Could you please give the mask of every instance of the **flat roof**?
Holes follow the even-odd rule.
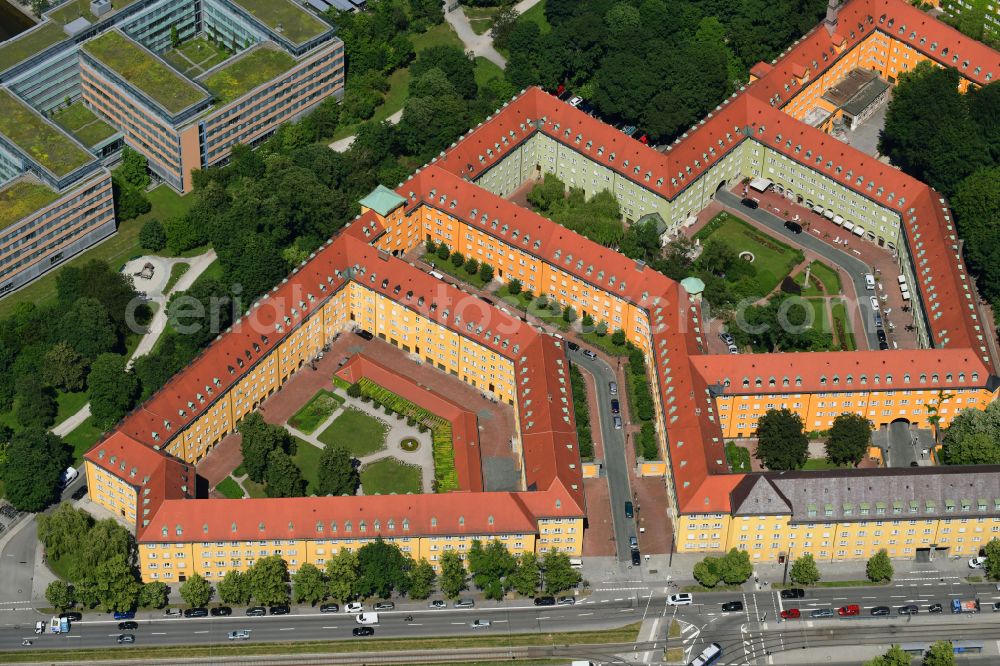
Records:
[[[71,2],[67,2],[46,13],[48,17],[57,21],[63,24],[67,24],[79,18],[83,18],[92,23],[103,20],[115,14],[135,2],[137,0],[114,0],[112,3],[112,8],[109,13],[99,18],[94,16],[90,10],[90,0],[72,0]]]
[[[12,142],[29,156],[57,176],[61,177],[86,164],[95,158],[72,140],[52,123],[48,122],[8,91],[0,88],[0,133]]]
[[[175,71],[150,52],[117,30],[109,30],[100,36],[84,43],[83,49],[162,106],[170,113],[177,113],[206,98],[206,93],[201,89]]]
[[[287,53],[269,42],[265,42],[205,77],[201,82],[218,97],[220,103],[225,104],[234,100],[285,72],[295,65],[295,59]]]
[[[0,71],[3,71],[42,51],[48,47],[67,38],[60,24],[52,21],[47,21],[39,26],[24,33],[0,46]]]
[[[330,30],[331,26],[289,0],[231,0],[236,4],[273,30],[296,44],[301,44]]]
[[[58,194],[50,188],[30,178],[20,178],[0,188],[0,230],[4,229],[53,202],[58,198]]]

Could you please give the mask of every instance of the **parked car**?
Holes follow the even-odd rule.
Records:
[[[624,506],[625,512],[625,517],[631,520],[634,516],[634,511],[632,502],[626,501]]]
[[[557,599],[557,605],[575,605],[576,601],[575,597],[569,596],[562,596]]]
[[[269,607],[269,615],[286,615],[290,613],[290,607],[287,605],[277,605]]]
[[[429,608],[436,609],[446,608],[446,602],[442,600],[432,600],[428,605]]]
[[[373,339],[374,335],[369,331],[364,329],[360,329],[355,331],[356,335],[364,339],[369,341]]]
[[[791,232],[795,234],[802,234],[803,227],[799,223],[789,220],[784,223],[785,228]]]
[[[127,620],[135,618],[135,610],[129,610],[127,611],[118,611],[114,613],[114,620]]]
[[[352,629],[352,634],[355,636],[370,636],[374,635],[375,631],[373,627],[369,626],[360,626]]]
[[[836,616],[835,615],[834,609],[831,608],[815,609],[810,614],[810,618],[823,618]]]
[[[978,568],[984,568],[986,563],[987,559],[986,557],[977,556],[970,559],[968,563],[969,568],[977,569]]]
[[[556,604],[555,598],[551,596],[545,596],[541,597],[534,598],[534,606],[551,606]]]
[[[582,353],[589,358],[593,360],[597,360],[597,354],[593,351],[588,349],[584,349]]]
[[[72,622],[82,621],[82,614],[78,612],[64,612],[59,614],[59,619],[66,619]]]
[[[874,606],[870,611],[871,616],[887,616],[891,614],[891,609],[886,606]]]
[[[86,495],[88,491],[88,486],[84,485],[72,492],[71,498],[74,500],[80,500]]]
[[[641,555],[639,549],[631,550],[631,562],[633,566],[641,566]]]
[[[943,608],[942,604],[938,603],[928,605],[927,612],[932,614],[937,613],[943,613]]]
[[[876,329],[876,333],[879,343],[887,343],[887,337],[884,329]]]
[[[730,333],[726,332],[720,332],[719,336],[722,341],[728,345],[735,343],[735,339]]]
[[[888,350],[889,346],[887,342],[885,341],[879,341],[878,345],[880,350]]]
[[[623,423],[621,417],[618,415],[613,415],[613,425],[614,429],[619,430],[623,429]]]
[[[454,602],[453,606],[456,608],[474,608],[475,604],[474,600],[470,598],[464,598]]]
[[[116,640],[118,644],[130,644],[135,643],[135,634],[119,634]]]
[[[780,616],[783,619],[797,619],[801,617],[801,611],[796,608],[791,608],[781,611]]]
[[[340,608],[338,604],[334,603],[328,603],[320,606],[320,612],[325,613],[334,613],[339,612]]]
[[[118,623],[118,627],[119,631],[132,630],[138,629],[138,623],[134,621],[124,621]]]
[[[856,616],[860,614],[860,609],[859,605],[855,604],[851,604],[838,608],[838,615],[843,616]]]
[[[350,602],[344,607],[344,611],[348,613],[358,613],[363,611],[364,607],[362,603],[358,602]]]
[[[579,96],[574,96],[569,99],[568,104],[573,107],[577,107],[583,102],[583,98]]]
[[[744,206],[751,209],[756,209],[759,207],[759,203],[755,200],[750,198],[743,198],[740,203]]]
[[[267,611],[266,607],[249,607],[246,612],[246,616],[250,617],[254,617],[265,616]]]
[[[211,616],[216,617],[226,617],[232,615],[232,608],[227,606],[218,606],[210,609]]]
[[[571,341],[567,341],[567,345],[570,350],[573,351],[577,351],[581,348],[580,347],[577,343]]]
[[[744,605],[742,601],[730,601],[722,604],[722,612],[740,612],[744,610]]]
[[[992,606],[992,608],[993,612],[997,612],[1000,611],[1000,602],[994,602]]]
[[[394,602],[388,601],[383,601],[375,603],[374,608],[375,611],[390,611],[395,609]]]
[[[491,620],[477,619],[470,623],[470,627],[475,629],[478,628],[489,628],[491,625]]]
[[[785,589],[780,592],[780,597],[783,599],[799,599],[805,597],[805,591],[800,588],[788,588],[790,589]]]
[[[207,617],[209,614],[208,609],[201,607],[196,608],[191,608],[183,610],[183,614],[185,618],[190,618]]]
[[[182,615],[182,610],[175,608],[166,608],[164,611],[164,615],[168,617],[178,617]]]
[[[691,605],[693,602],[693,596],[689,593],[678,593],[667,596],[667,605],[675,606],[686,605]]]
[[[734,344],[729,344],[728,346],[728,350],[730,354],[738,354],[739,352],[739,348]]]
[[[638,541],[636,536],[629,536],[629,545],[631,550],[638,550],[639,546]]]
[[[613,399],[610,401],[611,411],[613,415],[620,415],[620,404],[617,399]]]
[[[918,606],[913,604],[900,606],[897,610],[898,615],[913,615],[918,614],[919,610]]]
[[[609,395],[614,396],[618,395],[618,388],[616,382],[613,381],[608,383],[609,389]]]

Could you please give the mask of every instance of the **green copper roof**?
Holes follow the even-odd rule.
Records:
[[[700,294],[705,290],[705,285],[703,281],[696,277],[689,277],[682,280],[680,284],[686,290],[688,294],[695,295]]]
[[[360,201],[360,205],[373,210],[383,217],[387,216],[393,210],[405,202],[405,198],[399,195],[392,190],[380,184],[369,194]]]

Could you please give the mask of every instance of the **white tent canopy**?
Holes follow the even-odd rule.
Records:
[[[755,190],[761,192],[765,192],[773,184],[770,180],[758,177],[754,177],[749,183],[749,187]]]

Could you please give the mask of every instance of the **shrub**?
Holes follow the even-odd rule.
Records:
[[[432,239],[428,239],[425,243],[425,249],[427,254],[433,254],[437,252],[437,244]]]
[[[436,253],[438,258],[443,261],[448,260],[450,255],[450,251],[448,247],[442,242],[437,249]]]
[[[510,294],[515,296],[519,294],[522,290],[523,286],[520,280],[516,279],[510,280],[507,284],[507,290]]]
[[[483,263],[480,267],[479,274],[480,278],[485,282],[492,282],[494,275],[494,270],[492,266],[488,264]]]
[[[469,257],[464,264],[464,269],[467,274],[471,276],[476,275],[479,270],[479,263],[474,257]]]
[[[360,385],[357,383],[351,384],[347,391],[347,395],[353,398],[360,398],[362,393]]]
[[[464,255],[460,252],[456,252],[451,253],[450,259],[451,263],[456,268],[460,266],[464,263],[465,259]]]
[[[143,249],[154,251],[159,251],[165,249],[167,242],[167,237],[166,232],[162,224],[157,219],[152,219],[145,223],[140,230],[138,237],[140,245]]]

